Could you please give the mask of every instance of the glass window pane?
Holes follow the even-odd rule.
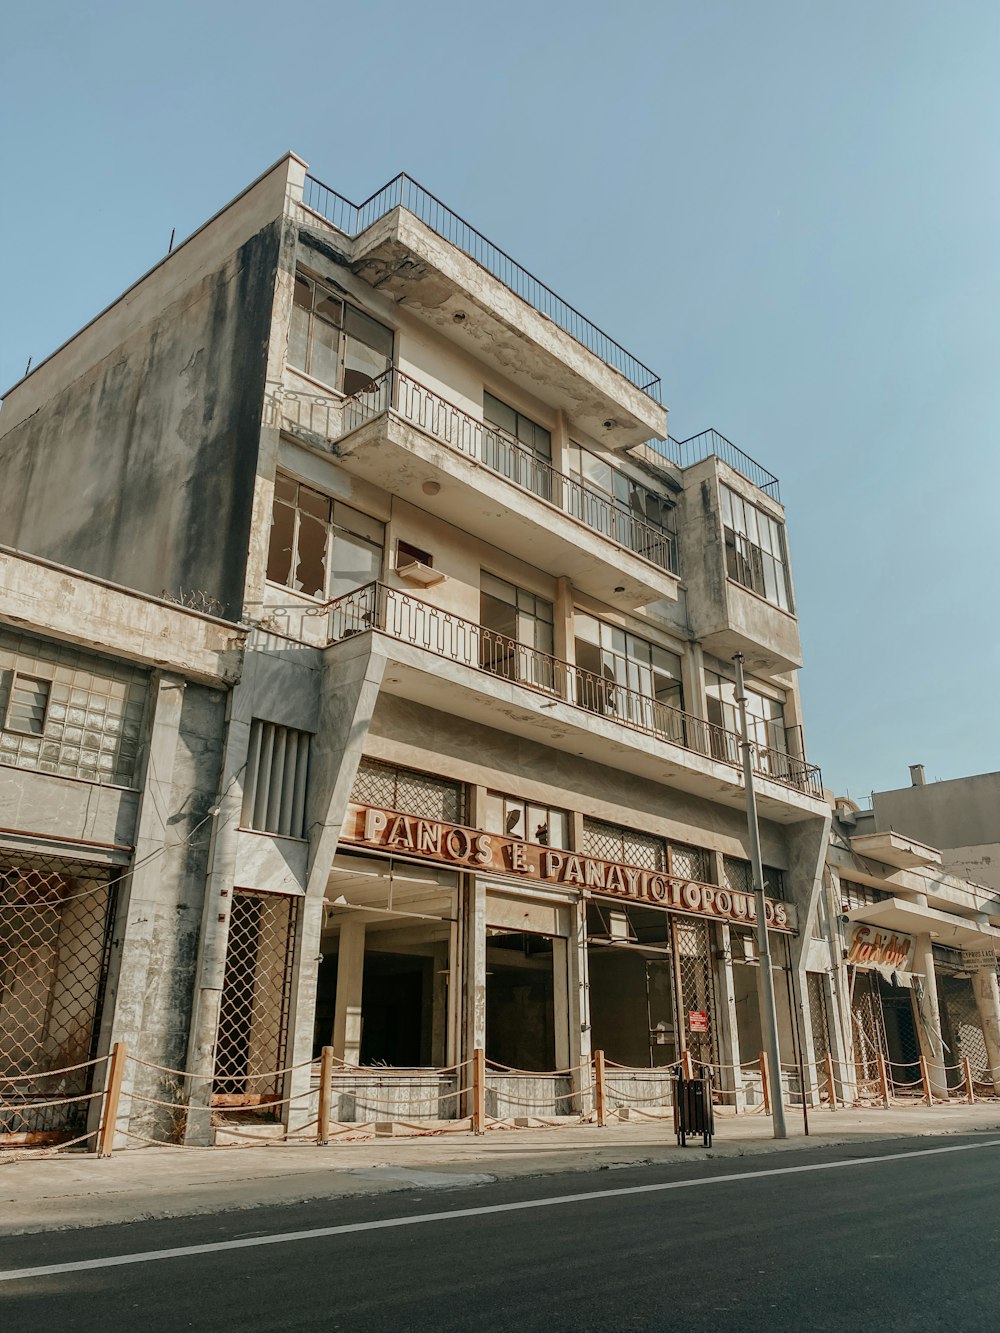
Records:
[[[489,595],[498,600],[506,602],[513,606],[517,604],[517,589],[507,582],[485,571],[481,571],[481,592]]]
[[[273,507],[272,525],[270,535],[266,577],[273,582],[288,586],[290,581],[294,524],[294,509],[277,501]]]
[[[321,319],[338,327],[343,323],[343,304],[339,299],[325,294],[322,290],[318,290],[315,311],[317,319]]]
[[[277,473],[275,477],[275,497],[289,502],[294,504],[297,496],[297,483],[291,478],[281,473]]]
[[[309,313],[296,304],[293,308],[290,324],[288,351],[288,364],[301,370],[307,370]]]
[[[338,501],[333,502],[333,520],[337,526],[364,538],[381,547],[384,543],[384,524],[377,520]]]
[[[324,521],[329,521],[331,506],[331,501],[329,497],[306,486],[300,486],[298,503],[300,510]]]
[[[328,528],[326,524],[307,514],[300,512],[297,559],[294,587],[309,596],[323,597],[326,590],[326,553]]]
[[[388,362],[391,358],[393,349],[393,332],[388,328],[362,311],[348,305],[344,312],[344,329],[349,336],[370,349]]]
[[[334,598],[378,580],[381,572],[381,551],[370,543],[345,531],[335,529],[332,543],[333,555],[329,595]]]
[[[552,809],[549,813],[549,845],[564,849],[568,847],[568,817],[565,811]]]
[[[517,415],[514,410],[487,392],[484,395],[484,419],[488,422],[512,436],[516,436],[516,419]]]
[[[368,346],[353,336],[345,336],[343,392],[349,396],[365,389],[389,368],[389,357],[384,353]]]
[[[293,299],[293,305],[307,311],[311,309],[313,296],[313,285],[310,280],[301,275],[297,275],[295,279]]]
[[[310,359],[307,369],[311,375],[329,385],[336,386],[340,339],[340,332],[334,326],[318,320],[312,322]]]
[[[596,645],[600,644],[600,626],[596,618],[576,611],[574,618],[574,627],[575,637],[581,641]]]

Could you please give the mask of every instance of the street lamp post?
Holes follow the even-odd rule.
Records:
[[[743,668],[743,654],[738,652],[733,656],[736,672],[736,701],[739,707],[741,747],[746,796],[747,819],[750,842],[756,919],[757,950],[759,959],[758,986],[759,1006],[768,1061],[769,1095],[774,1139],[786,1139],[787,1135],[782,1096],[780,1053],[769,936],[766,922],[764,883],[750,741],[749,736]]]

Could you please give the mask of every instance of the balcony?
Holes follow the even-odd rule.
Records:
[[[302,219],[312,227],[320,220],[351,240],[346,258],[358,274],[449,335],[457,317],[463,324],[463,340],[491,359],[498,346],[520,347],[519,355],[507,359],[506,373],[517,379],[523,364],[524,387],[531,388],[540,367],[557,403],[596,437],[613,439],[615,448],[626,448],[665,432],[666,416],[661,404],[659,377],[623,347],[410,177],[400,174],[359,206],[307,175],[302,201]],[[602,424],[611,415],[616,422],[608,433]]]
[[[585,670],[383,584],[370,584],[333,602],[327,608],[328,646],[374,631],[406,649],[390,651],[385,688],[427,705],[526,736],[584,757],[646,775],[735,806],[743,806],[740,737],[611,679]],[[751,763],[760,781],[759,798],[767,816],[787,821],[816,811],[812,801],[823,799],[820,769],[793,756],[752,743]],[[454,675],[420,659],[424,653],[458,667]]]
[[[341,400],[288,389],[269,397],[267,420],[312,444],[335,443],[335,453],[345,469],[383,488],[399,491],[401,482],[420,497],[420,506],[554,574],[568,576],[579,589],[625,610],[657,600],[678,600],[677,536],[651,524],[628,507],[562,473],[509,436],[471,416],[399,370],[391,369],[351,398]],[[539,503],[525,505],[525,494]]]

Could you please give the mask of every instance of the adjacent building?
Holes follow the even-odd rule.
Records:
[[[4,886],[0,927],[0,1077],[19,1081],[22,1129],[45,1128],[44,1100],[69,1084],[46,1073],[100,1057],[119,1039],[137,1056],[122,1105],[122,1133],[204,1141],[226,1108],[252,1105],[293,1127],[315,1117],[313,1059],[328,1045],[353,1080],[337,1107],[342,1120],[373,1118],[365,1106],[391,1096],[401,1119],[461,1115],[461,1072],[475,1048],[486,1050],[495,1116],[587,1111],[590,1055],[600,1047],[627,1079],[692,1053],[738,1106],[757,1094],[739,1071],[761,1052],[753,908],[732,657],[744,654],[784,1060],[789,1080],[815,1085],[817,1060],[847,1054],[847,1029],[824,881],[831,816],[818,771],[807,759],[796,679],[802,656],[784,515],[775,478],[717,432],[671,440],[657,376],[405,175],[357,206],[315,179],[289,154],[5,395],[0,421],[0,877]]]

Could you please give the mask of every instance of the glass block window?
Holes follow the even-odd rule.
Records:
[[[590,819],[584,819],[583,852],[598,859],[640,867],[655,871],[665,871],[667,867],[666,845],[663,839],[631,829]]]
[[[135,781],[140,737],[148,690],[148,675],[142,669],[72,648],[0,629],[0,763],[62,775],[127,786]]]
[[[671,874],[700,883],[710,883],[710,859],[708,850],[685,844],[671,843],[669,847],[669,865]]]
[[[419,771],[393,765],[365,757],[361,760],[352,791],[352,800],[358,803],[452,824],[463,824],[465,820],[465,790],[462,784]]]

